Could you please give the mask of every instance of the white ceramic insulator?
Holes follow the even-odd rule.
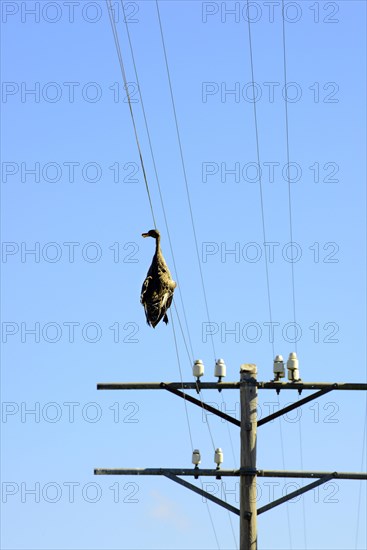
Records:
[[[192,463],[195,465],[199,465],[201,462],[201,458],[200,451],[197,449],[195,449],[192,454]]]
[[[291,352],[289,355],[289,357],[287,363],[287,368],[290,370],[298,369],[299,363],[297,356],[295,352]]]
[[[202,361],[202,360],[198,359],[200,360],[195,360],[193,367],[193,374],[195,377],[200,378],[204,373],[204,365]]]
[[[215,374],[214,372],[215,377],[225,377],[226,375],[226,367],[225,363],[223,359],[219,359],[216,361],[215,368]]]
[[[221,448],[217,448],[215,451],[214,460],[217,465],[220,465],[222,462],[223,464],[223,453]]]

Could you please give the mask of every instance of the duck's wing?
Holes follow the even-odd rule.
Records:
[[[152,287],[153,291],[149,294],[145,293],[142,298],[142,303],[144,307],[147,323],[154,328],[161,321],[162,317],[167,324],[168,321],[166,313],[172,302],[173,292],[175,284],[172,280],[169,284],[161,282],[158,288],[153,281],[148,281],[148,287]]]
[[[152,277],[148,272],[147,276],[144,281],[142,287],[141,291],[140,302],[143,304],[145,300],[145,297],[149,289],[152,285],[153,278]]]
[[[160,294],[154,293],[149,300],[142,302],[144,307],[146,318],[147,323],[154,328],[160,321],[165,314],[166,308],[167,294]]]
[[[158,324],[165,312],[167,301],[170,295],[169,288],[161,278],[149,275],[149,270],[147,276],[143,283],[140,301],[144,307],[147,323],[154,327]]]
[[[155,322],[159,314],[159,310],[156,298],[156,285],[154,280],[152,276],[148,275],[147,276],[143,283],[141,293],[140,301],[144,308],[146,319],[147,324],[151,326],[155,327]]]
[[[168,320],[167,311],[170,307],[172,303],[174,290],[178,284],[170,278],[165,281],[165,292],[162,296],[161,305],[161,312],[159,320],[164,319],[162,320],[168,325]]]

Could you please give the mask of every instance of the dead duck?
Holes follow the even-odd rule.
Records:
[[[156,247],[152,262],[142,286],[140,301],[144,307],[147,324],[155,328],[162,318],[165,323],[168,323],[167,311],[172,302],[174,290],[176,286],[176,282],[172,280],[171,274],[163,256],[160,246],[160,234],[158,230],[154,229],[142,234],[142,237],[153,237],[156,241]]]

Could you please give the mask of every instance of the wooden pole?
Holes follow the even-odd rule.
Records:
[[[256,365],[252,364],[243,364],[240,371],[241,375],[240,397],[241,409],[241,468],[256,470],[256,440],[257,418],[257,395],[256,376],[257,372]],[[256,474],[252,475],[241,475],[240,480],[240,550],[257,550],[257,527],[256,494]]]

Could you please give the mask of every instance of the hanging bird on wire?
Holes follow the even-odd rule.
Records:
[[[160,234],[158,230],[153,229],[148,232],[142,234],[142,237],[153,237],[156,241],[156,247],[152,262],[142,286],[141,295],[141,302],[144,307],[147,324],[155,328],[162,318],[165,323],[168,323],[167,311],[172,302],[174,290],[177,285],[175,281],[173,281],[168,267],[163,256],[160,246]]]

